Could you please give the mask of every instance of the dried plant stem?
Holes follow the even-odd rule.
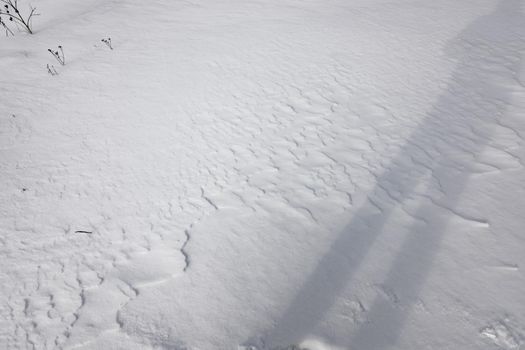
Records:
[[[49,51],[57,61],[63,66],[65,65],[65,55],[62,46],[59,45],[58,48],[61,51],[55,51],[51,49],[48,49],[48,53]]]
[[[3,28],[4,28],[6,32],[6,36],[9,36],[10,33],[13,37],[14,35],[14,34],[11,29],[7,26],[1,18],[0,19],[0,26],[1,24]]]
[[[8,17],[10,21],[13,21],[18,24],[22,25],[29,34],[33,34],[32,27],[32,18],[37,15],[36,8],[30,6],[30,12],[28,16],[24,19],[18,8],[18,0],[0,0],[0,3],[5,3],[4,8],[0,9],[0,14]],[[13,11],[14,13],[10,12]]]

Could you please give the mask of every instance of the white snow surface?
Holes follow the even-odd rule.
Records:
[[[0,349],[293,349],[325,350],[525,349],[525,2],[521,0],[157,0],[33,0],[41,15],[34,20],[35,34],[0,38]],[[67,64],[61,67],[46,49],[63,45]],[[48,75],[45,64],[53,64],[60,75]],[[100,41],[111,36],[114,51]]]

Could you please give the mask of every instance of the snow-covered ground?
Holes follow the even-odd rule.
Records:
[[[0,38],[0,349],[285,349],[292,346],[313,350],[525,349],[525,1],[521,0],[158,0],[33,0],[41,15],[34,20],[35,34]],[[67,61],[62,68],[46,50],[62,44]],[[45,64],[53,64],[60,75],[48,75]],[[111,36],[114,51],[100,41]]]

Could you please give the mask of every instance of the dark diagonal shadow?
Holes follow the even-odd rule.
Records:
[[[401,202],[415,196],[421,196],[423,204],[415,212],[414,217],[429,216],[429,207],[445,207],[453,210],[473,170],[468,164],[477,164],[476,156],[480,154],[490,140],[490,128],[479,128],[479,126],[497,124],[504,113],[510,98],[508,88],[500,82],[511,80],[518,69],[525,31],[525,22],[519,0],[502,0],[491,14],[478,19],[462,31],[458,37],[447,45],[447,52],[458,64],[445,91],[436,102],[434,108],[422,121],[386,171],[378,177],[376,185],[369,195],[370,200],[356,211],[354,218],[340,234],[273,328],[262,338],[266,348],[275,348],[299,342],[311,333],[350,282],[376,240],[385,229],[385,225]],[[446,216],[431,216],[427,228],[422,230],[420,225],[409,230],[383,284],[388,285],[400,280],[406,281],[402,291],[403,295],[417,297],[431,267],[447,224]],[[377,298],[367,313],[368,322],[358,329],[343,347],[362,350],[381,349],[395,344],[408,316],[409,307],[396,308],[383,299]],[[422,195],[414,193],[414,188],[435,180],[451,183],[451,187],[444,189],[442,198],[432,198],[432,194]],[[385,192],[391,200],[374,200],[374,198],[385,198]]]

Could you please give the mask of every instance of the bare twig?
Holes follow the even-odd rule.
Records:
[[[63,64],[61,65],[65,65],[65,55],[63,49],[61,45],[58,46],[58,47],[60,50],[62,56],[61,56]]]
[[[53,76],[58,75],[58,73],[53,65],[49,66],[51,65],[47,64],[47,69],[49,74]]]
[[[13,37],[14,35],[14,34],[11,30],[5,23],[0,16],[0,25],[4,28],[6,32],[6,36],[9,36],[10,33]]]
[[[48,53],[49,51],[57,61],[63,66],[65,65],[65,57],[64,52],[62,46],[59,45],[58,48],[61,51],[55,51],[51,49],[48,49]]]
[[[39,15],[36,12],[36,8],[30,6],[30,12],[28,16],[24,18],[19,10],[18,4],[18,0],[0,0],[0,3],[4,4],[3,8],[0,8],[0,16],[6,17],[9,21],[22,26],[29,34],[33,34],[32,25],[32,21],[33,17]],[[6,27],[5,24],[4,22],[4,27]]]

